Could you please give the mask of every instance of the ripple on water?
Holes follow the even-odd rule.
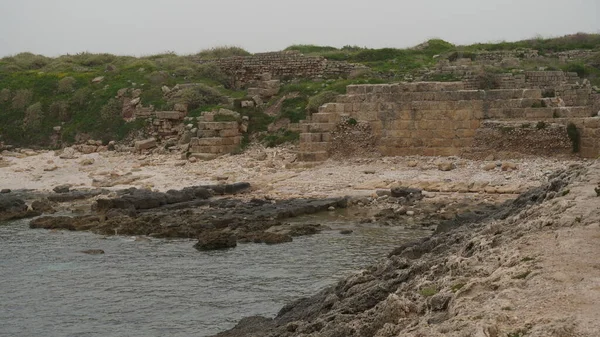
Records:
[[[359,228],[351,235],[342,235],[333,230],[318,235],[295,238],[293,242],[279,245],[243,244],[232,250],[199,252],[192,248],[194,242],[189,240],[166,240],[136,241],[128,237],[104,237],[84,232],[55,232],[28,229],[26,220],[0,226],[0,323],[0,336],[35,336],[208,336],[231,327],[243,317],[254,315],[273,316],[283,305],[300,297],[308,296],[333,283],[342,277],[373,262],[406,240],[428,234],[423,231],[404,230],[396,228]],[[87,249],[103,249],[106,253],[102,255],[88,255],[80,252]]]

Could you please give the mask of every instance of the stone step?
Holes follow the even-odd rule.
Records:
[[[320,112],[318,113],[313,113],[311,116],[311,121],[315,123],[334,123],[338,121],[339,117],[338,115],[334,113]]]
[[[319,151],[321,152],[299,152],[297,153],[297,157],[299,161],[312,162],[326,161],[329,157],[328,153],[324,151]]]
[[[329,132],[335,129],[336,124],[334,123],[310,123],[305,125],[309,126],[308,127],[307,132],[312,132],[310,133],[316,132],[321,133],[325,132]]]
[[[329,132],[317,133],[301,133],[300,136],[300,143],[323,142],[329,142],[331,139],[331,135]]]
[[[489,109],[485,116],[491,119],[504,119],[511,120],[516,118],[519,119],[528,119],[541,120],[557,118],[579,118],[592,117],[592,109],[589,107],[562,107],[558,108],[503,108]]]

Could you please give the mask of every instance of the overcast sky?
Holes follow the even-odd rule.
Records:
[[[600,33],[600,0],[343,0],[209,0],[0,0],[0,57],[26,51],[52,56],[85,51],[135,55],[146,55],[169,51],[181,54],[194,53],[206,48],[224,45],[240,46],[252,52],[280,50],[292,44],[313,44],[337,46],[354,45],[372,47],[410,47],[431,38],[440,38],[456,44],[524,39],[540,35],[545,37],[558,36],[581,31],[585,32]]]

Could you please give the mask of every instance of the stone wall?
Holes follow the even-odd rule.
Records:
[[[510,73],[498,74],[493,75],[496,80],[498,85],[497,89],[519,89],[530,88],[547,89],[567,85],[572,85],[581,80],[576,73],[557,71],[531,71],[523,73],[515,74]],[[470,71],[472,72],[465,72],[463,76],[463,82],[465,82],[465,89],[478,89],[478,73]]]
[[[480,129],[496,135],[494,148],[479,149],[484,152],[503,151],[502,147],[519,149],[518,145],[520,141],[524,146],[533,142],[530,153],[536,153],[536,149],[548,147],[551,143],[549,154],[553,151],[568,153],[566,127],[570,122],[576,125],[581,135],[581,156],[593,157],[600,155],[600,117],[595,117],[594,103],[599,99],[588,87],[575,85],[560,84],[570,80],[569,74],[558,76],[553,73],[537,74],[526,74],[535,88],[527,89],[465,90],[466,84],[462,82],[426,82],[371,85],[352,85],[347,87],[347,94],[338,96],[336,102],[323,105],[318,112],[297,126],[301,132],[299,160],[325,160],[331,155],[332,141],[330,136],[331,132],[341,120],[351,118],[361,123],[368,123],[377,140],[377,148],[381,154],[390,156],[407,155],[446,156],[463,154],[468,150],[478,147],[475,141]],[[527,126],[531,132],[514,132],[510,142],[503,143],[497,128],[490,129],[489,121],[508,122]],[[553,91],[565,96],[565,101],[560,97],[545,98],[550,79],[561,85]],[[546,132],[537,132],[537,125],[541,122],[545,123],[540,125],[555,125]]]
[[[275,78],[281,80],[297,78],[335,78],[348,76],[355,71],[366,68],[365,66],[344,62],[328,60],[321,56],[306,56],[296,51],[286,51],[282,52],[259,53],[249,56],[230,57],[217,60],[216,63],[222,71],[234,77],[236,86],[241,87],[254,80],[262,74],[269,73]]]

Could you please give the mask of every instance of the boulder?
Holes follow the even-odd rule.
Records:
[[[517,165],[515,163],[509,162],[503,162],[501,166],[501,170],[504,171],[512,171],[517,169]]]
[[[217,231],[208,231],[203,233],[199,236],[198,241],[194,246],[197,250],[205,251],[210,250],[226,249],[236,247],[237,243],[237,238],[233,233]]]
[[[31,207],[34,211],[42,213],[54,213],[56,212],[52,205],[49,201],[48,199],[38,199],[40,200],[36,200],[32,203]]]
[[[15,219],[23,218],[29,216],[28,207],[24,200],[18,198],[9,194],[0,194],[0,221]]]
[[[138,151],[150,149],[155,148],[157,145],[157,143],[155,139],[153,138],[143,140],[135,142],[135,149]]]
[[[395,187],[391,189],[391,196],[397,198],[404,198],[409,202],[417,201],[423,199],[422,189],[413,188],[401,187]]]
[[[70,184],[62,184],[64,185],[59,185],[53,188],[53,191],[56,193],[66,193],[70,191],[70,188],[73,186]]]

